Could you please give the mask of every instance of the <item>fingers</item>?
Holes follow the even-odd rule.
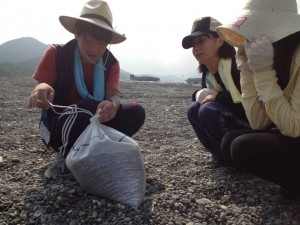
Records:
[[[95,113],[99,113],[99,119],[100,123],[106,122],[114,118],[116,114],[117,111],[115,106],[112,102],[106,100],[104,101],[100,102],[97,108],[97,112]]]
[[[48,106],[48,93],[43,91],[44,92],[40,92],[39,94],[39,98],[38,96],[37,102],[42,102],[42,104],[46,109]]]
[[[30,108],[32,108],[36,106],[37,98],[37,94],[34,93],[34,90],[30,97],[28,101],[27,107]]]
[[[237,50],[237,55],[240,56],[245,56],[245,51],[244,47],[239,47]]]
[[[247,55],[250,48],[251,49],[253,41],[249,41],[245,43],[244,48]]]
[[[245,50],[245,48],[243,47],[239,47],[236,54],[236,59],[239,60],[246,62],[247,60],[247,56]]]
[[[51,102],[55,101],[54,100],[54,92],[52,89],[48,95],[48,100]],[[49,102],[47,101],[48,106],[49,104]]]
[[[245,49],[248,60],[248,63],[250,70],[256,73],[265,71],[270,70],[272,70],[273,62],[274,51],[272,43],[270,38],[266,36],[262,36],[260,37],[256,37],[252,39],[245,43]]]
[[[208,102],[214,102],[216,98],[217,93],[215,94],[210,94],[205,97],[202,101],[201,104],[204,104]]]
[[[54,91],[52,87],[44,83],[40,83],[42,84],[38,84],[32,92],[31,96],[29,98],[27,106],[29,108],[37,107],[38,108],[49,108],[49,102],[47,101],[53,101],[54,97]]]
[[[264,35],[262,36],[256,37],[245,42],[245,49],[251,49],[255,51],[262,51],[262,49],[264,49],[272,47],[272,38],[268,36]]]

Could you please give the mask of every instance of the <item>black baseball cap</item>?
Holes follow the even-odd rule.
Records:
[[[192,42],[194,37],[198,36],[205,35],[210,31],[215,32],[217,27],[222,25],[219,21],[214,18],[210,17],[202,17],[195,20],[192,27],[191,34],[183,38],[182,43],[183,48],[186,49],[193,47],[193,43]]]

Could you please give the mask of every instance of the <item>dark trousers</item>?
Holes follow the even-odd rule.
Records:
[[[115,117],[115,118],[102,124],[111,127],[129,136],[133,136],[142,126],[145,120],[145,111],[143,107],[139,104],[129,103],[125,103],[120,106]],[[66,156],[80,135],[90,123],[91,115],[84,113],[78,113],[75,121],[72,127],[68,136],[67,143],[66,151],[63,152],[63,155]],[[52,139],[50,145],[55,151],[59,151],[59,148],[63,145],[62,134],[62,130],[66,120],[68,119],[70,115],[64,115],[57,119]],[[78,106],[78,107],[89,111],[93,114],[95,114],[99,102],[94,100],[81,100],[75,104]]]
[[[259,177],[277,184],[285,188],[297,191],[300,191],[300,137],[294,138],[282,135],[278,130],[274,130],[237,130],[227,133],[224,137],[221,145],[222,153],[226,159],[233,163],[242,169]]]
[[[234,116],[230,110],[226,107],[216,102],[212,102],[206,103],[202,105],[197,102],[192,102],[188,109],[187,114],[188,119],[194,130],[198,138],[202,144],[207,150],[211,152],[214,159],[217,160],[222,160],[220,145],[223,137],[227,131],[241,128],[247,126],[245,121],[244,124],[239,124],[238,117]]]

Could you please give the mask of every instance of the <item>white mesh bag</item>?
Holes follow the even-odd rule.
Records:
[[[66,159],[66,164],[69,169],[81,186],[90,193],[125,204],[137,209],[143,200],[145,194],[146,178],[143,160],[140,151],[138,144],[131,138],[120,132],[114,129],[99,123],[97,117],[91,117],[91,122],[74,144]]]

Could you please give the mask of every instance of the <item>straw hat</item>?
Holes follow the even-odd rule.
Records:
[[[217,32],[230,44],[237,47],[239,46],[243,46],[245,39],[249,40],[257,36],[266,35],[270,37],[273,43],[296,32],[300,30],[300,16],[297,12],[297,5],[296,0],[247,0],[242,12],[242,14],[234,19],[229,23],[221,26],[217,28]]]
[[[108,5],[107,2],[100,0],[87,0],[81,12],[79,17],[65,16],[60,16],[59,19],[60,23],[64,26],[65,29],[74,34],[75,32],[75,24],[77,20],[85,21],[112,32],[112,38],[110,44],[115,44],[120,43],[126,40],[126,39],[125,35],[119,33],[113,28],[112,23],[113,21],[112,14]]]

